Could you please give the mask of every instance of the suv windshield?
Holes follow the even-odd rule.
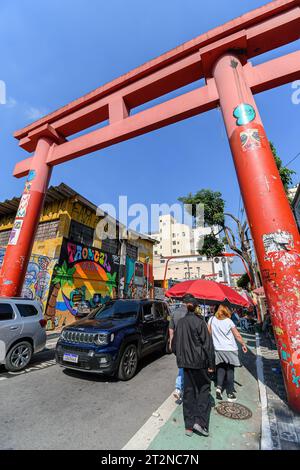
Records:
[[[94,310],[88,317],[90,319],[104,319],[111,318],[115,319],[130,318],[136,318],[138,314],[139,308],[139,301],[110,301],[103,305],[98,309]]]

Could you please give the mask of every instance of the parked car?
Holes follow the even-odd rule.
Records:
[[[19,371],[25,368],[30,362],[33,353],[39,352],[45,348],[46,340],[46,334],[45,330],[46,322],[43,317],[42,306],[38,301],[19,298],[0,298],[0,364],[4,364],[5,368],[9,371]]]
[[[110,301],[96,309],[84,319],[78,321],[64,328],[56,346],[56,362],[64,367],[89,372],[102,374],[115,375],[121,380],[129,380],[135,375],[139,360],[146,355],[159,350],[168,352],[168,326],[169,308],[165,302],[157,300],[123,300],[119,299]]]

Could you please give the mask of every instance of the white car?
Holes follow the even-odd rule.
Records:
[[[0,297],[0,364],[3,364],[8,371],[19,371],[25,368],[31,360],[32,354],[44,350],[46,343],[46,330],[45,332],[46,321],[43,316],[42,308],[41,304],[37,301],[19,298],[10,298]]]

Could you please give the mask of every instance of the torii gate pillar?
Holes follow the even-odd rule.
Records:
[[[300,253],[300,237],[268,140],[251,91],[246,79],[240,59],[235,55],[228,53],[218,59],[213,69],[213,73],[218,91],[224,120],[248,220],[268,302],[280,357],[289,404],[299,412],[300,408],[300,271],[299,267]]]
[[[40,133],[34,136],[36,148],[33,158],[32,157],[30,168],[15,220],[6,251],[0,275],[0,296],[9,297],[20,296],[35,236],[43,206],[45,197],[52,171],[52,167],[47,164],[47,159],[52,146],[64,140],[56,132],[52,127],[47,124]]]

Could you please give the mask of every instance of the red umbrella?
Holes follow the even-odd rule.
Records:
[[[208,280],[196,280],[192,281],[186,281],[176,284],[167,291],[165,295],[168,297],[180,298],[187,297],[193,297],[200,300],[207,301],[210,303],[214,303],[229,302],[230,304],[247,308],[250,306],[249,301],[241,296],[233,289],[223,284]]]
[[[250,305],[251,306],[253,307],[255,305],[252,298],[251,297],[247,292],[243,291],[242,292],[241,290],[240,295],[248,301]]]

